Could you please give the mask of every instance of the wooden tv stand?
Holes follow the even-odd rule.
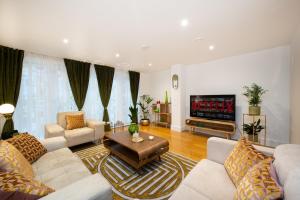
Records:
[[[207,131],[214,131],[218,133],[224,134],[224,137],[228,139],[230,139],[233,134],[234,136],[236,129],[236,125],[234,121],[228,121],[216,120],[212,120],[201,118],[188,118],[190,119],[186,119],[186,125],[190,128],[192,132],[195,132],[196,129]]]

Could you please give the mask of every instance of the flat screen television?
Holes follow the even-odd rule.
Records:
[[[193,117],[197,117],[210,119],[221,120],[235,121],[235,95],[191,95],[190,98],[190,116]]]

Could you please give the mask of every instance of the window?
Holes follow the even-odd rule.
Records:
[[[69,111],[76,111],[77,109],[70,86],[66,70],[63,59],[47,57],[26,52],[23,63],[23,68],[20,92],[19,98],[14,116],[15,128],[21,132],[28,132],[40,138],[44,138],[44,128],[45,124],[56,123],[56,116],[58,112]],[[114,80],[108,109],[111,123],[115,123],[120,120],[125,124],[129,124],[130,121],[128,116],[129,112],[129,107],[131,103],[131,97],[128,71],[115,70]],[[103,108],[99,93],[97,80],[95,70],[93,66],[91,66],[90,79],[85,103],[83,109],[88,119],[93,119],[102,120],[103,114]]]

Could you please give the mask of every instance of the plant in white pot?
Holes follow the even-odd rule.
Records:
[[[150,114],[151,102],[153,101],[153,97],[152,99],[149,95],[142,95],[140,98],[140,102],[137,104],[140,106],[141,110],[141,125],[146,126],[150,125],[150,120],[149,118]]]
[[[260,86],[254,83],[250,86],[244,86],[245,92],[242,94],[248,98],[249,108],[249,115],[260,115],[261,111],[261,109],[260,105],[262,102],[262,97],[267,91]]]

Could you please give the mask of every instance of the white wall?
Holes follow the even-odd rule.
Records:
[[[155,103],[158,100],[164,102],[165,94],[166,90],[168,93],[169,100],[170,102],[171,82],[171,73],[170,68],[166,70],[149,73],[141,73],[139,95],[147,94],[154,98]]]
[[[300,144],[300,108],[299,104],[300,100],[300,28],[299,26],[297,33],[296,33],[292,42],[292,60],[291,81],[291,131],[291,135],[290,142]]]
[[[222,59],[206,63],[182,66],[183,70],[185,86],[184,91],[185,101],[183,101],[185,106],[184,115],[189,118],[189,95],[222,94],[236,94],[237,100],[237,110],[236,114],[237,122],[241,130],[242,120],[242,113],[247,113],[248,105],[246,98],[241,95],[243,91],[242,86],[249,85],[254,82],[262,86],[269,91],[263,98],[262,110],[267,116],[267,137],[269,146],[289,142],[290,128],[290,46],[284,46],[271,49]],[[142,75],[146,86],[142,89],[156,98],[163,98],[165,88],[171,88],[171,84],[167,85],[171,79],[171,74],[169,70],[165,71],[152,73]]]
[[[248,105],[246,98],[241,95],[243,91],[242,87],[245,85],[249,85],[254,82],[264,87],[268,92],[263,96],[262,112],[267,115],[267,140],[270,145],[289,142],[289,109],[290,93],[289,95],[290,81],[290,48],[286,46],[233,57],[231,57],[202,64],[185,66],[186,76],[186,116],[189,117],[189,96],[199,94],[203,95],[208,94],[235,94],[237,103],[237,113],[236,111],[237,122],[241,131],[242,117],[242,113],[247,113]]]

